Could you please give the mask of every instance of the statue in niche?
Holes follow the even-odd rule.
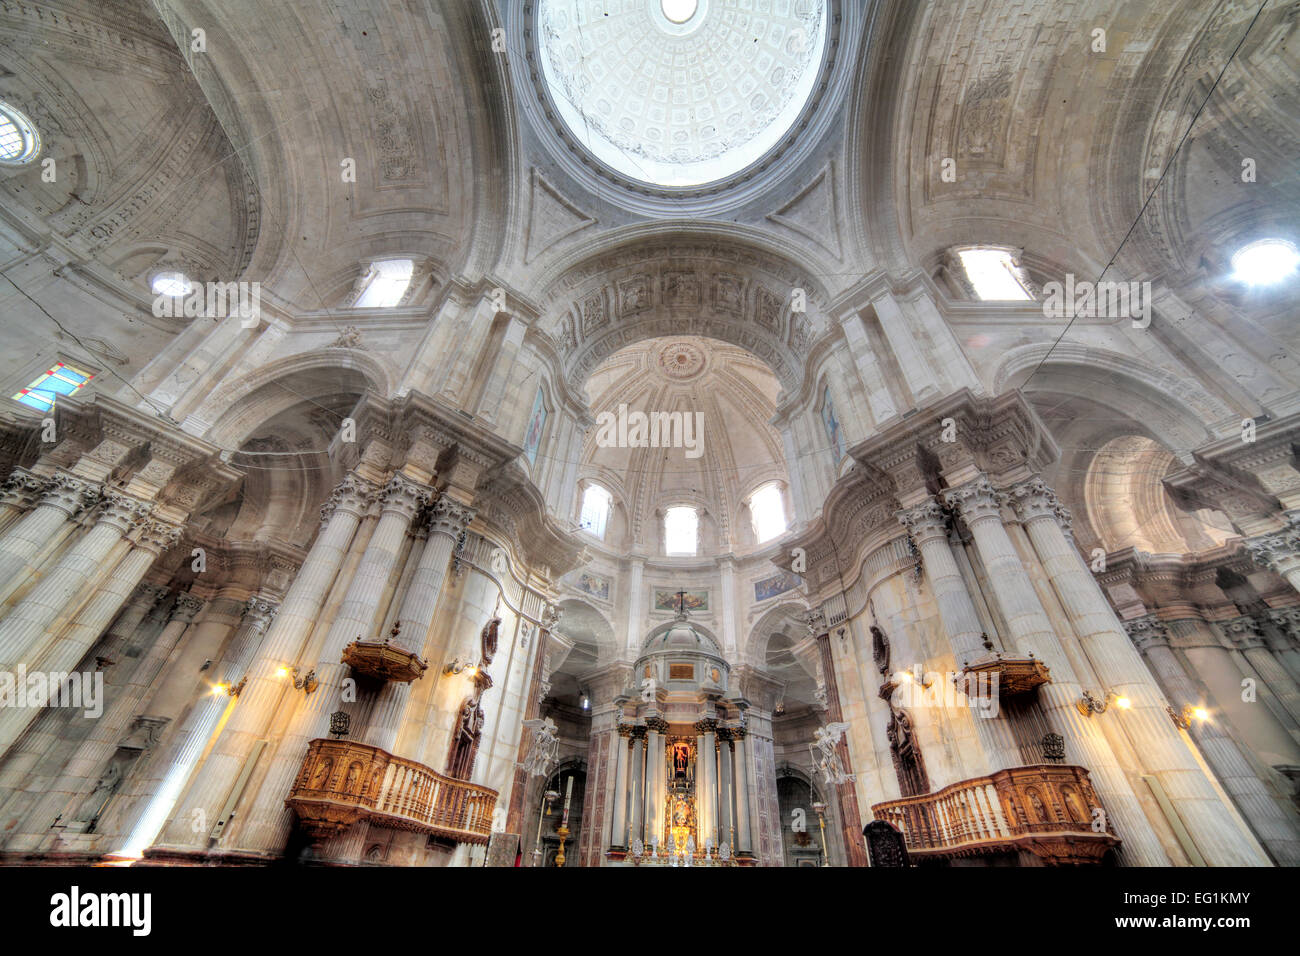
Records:
[[[904,709],[894,709],[886,729],[897,776],[903,796],[914,796],[929,792],[928,778],[910,717]]]
[[[888,639],[881,629],[875,625],[870,625],[870,631],[872,638],[872,648],[874,661],[881,675],[885,675],[889,672],[890,658],[890,647]]]
[[[686,777],[689,760],[689,746],[685,743],[676,743],[673,748],[674,772],[677,777]]]
[[[466,780],[470,779],[480,743],[485,716],[480,704],[478,694],[465,699],[459,711],[447,764],[447,775],[456,779]]]
[[[82,802],[74,818],[74,822],[92,822],[96,820],[109,799],[115,794],[123,779],[123,770],[121,762],[116,755],[109,764],[91,792]]]

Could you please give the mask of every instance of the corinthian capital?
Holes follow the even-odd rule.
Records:
[[[408,521],[428,502],[432,494],[431,489],[398,472],[384,486],[381,493],[383,511],[404,515]]]
[[[460,503],[444,493],[429,510],[429,531],[446,534],[454,539],[458,539],[472,521],[476,514],[476,509]]]
[[[8,505],[22,508],[26,508],[34,504],[46,486],[46,481],[43,477],[36,475],[21,467],[15,467],[8,478],[0,489],[0,505]]]
[[[1060,514],[1064,511],[1055,493],[1037,476],[1011,486],[1005,497],[1023,523],[1039,518],[1051,518],[1059,520]]]
[[[258,597],[252,597],[246,602],[243,612],[243,621],[260,630],[265,629],[270,623],[278,609],[278,605]]]
[[[1265,642],[1258,626],[1253,619],[1247,616],[1220,622],[1219,626],[1238,650],[1245,650],[1265,646]]]
[[[46,481],[40,500],[41,505],[49,505],[63,510],[70,516],[74,516],[84,508],[91,506],[97,501],[101,490],[99,486],[67,473],[59,472]]]
[[[179,543],[184,530],[179,526],[162,520],[150,520],[143,524],[137,542],[139,546],[158,554],[164,553]]]
[[[171,620],[190,623],[206,604],[206,600],[187,592],[178,595],[171,613]]]
[[[102,498],[102,508],[97,523],[110,525],[119,529],[125,534],[143,521],[153,509],[152,503],[144,502],[132,496],[116,490],[106,490]]]
[[[992,486],[986,476],[982,475],[975,479],[944,493],[944,499],[949,507],[958,510],[968,525],[983,519],[994,518],[1000,519],[1001,496]]]
[[[1277,574],[1284,575],[1287,571],[1295,568],[1300,560],[1300,527],[1293,522],[1281,530],[1247,539],[1244,543],[1248,553],[1255,563]]]
[[[895,512],[896,519],[906,528],[913,539],[918,542],[937,537],[947,537],[947,514],[938,502],[932,499],[913,507]]]
[[[320,512],[322,527],[328,523],[336,511],[341,510],[360,516],[366,510],[378,491],[372,483],[354,474],[349,474],[334,488],[329,499],[322,507]]]
[[[1138,650],[1144,652],[1150,647],[1163,644],[1168,644],[1168,633],[1164,624],[1152,615],[1146,616],[1125,622],[1124,627],[1131,641]]]

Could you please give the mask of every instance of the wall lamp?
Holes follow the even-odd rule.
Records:
[[[1186,704],[1181,711],[1175,711],[1171,705],[1165,709],[1174,723],[1180,730],[1189,730],[1193,721],[1203,722],[1209,719],[1209,711],[1203,707]]]
[[[1116,694],[1112,691],[1102,697],[1085,690],[1082,695],[1076,702],[1076,708],[1085,717],[1104,713],[1112,703],[1121,710],[1131,709],[1132,703],[1130,699]]]
[[[459,674],[466,671],[471,677],[477,672],[478,666],[467,661],[463,662],[457,658],[444,668],[444,676],[449,676]]]
[[[304,676],[300,677],[298,668],[281,666],[276,672],[276,676],[282,678],[292,675],[293,679],[293,685],[296,690],[304,690],[309,696],[319,685],[313,668]]]

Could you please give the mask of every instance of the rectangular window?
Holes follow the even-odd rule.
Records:
[[[61,362],[54,365],[25,388],[12,396],[13,399],[41,412],[47,412],[53,408],[59,395],[73,395],[93,378],[93,374],[83,371]]]
[[[695,555],[698,550],[698,515],[694,508],[682,506],[668,508],[665,515],[665,550],[668,555]]]

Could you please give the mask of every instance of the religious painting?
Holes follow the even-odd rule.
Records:
[[[842,460],[846,453],[846,446],[840,422],[836,415],[830,389],[827,385],[824,390],[822,409],[822,416],[827,435],[835,455],[836,464]]]
[[[778,573],[755,582],[754,586],[755,596],[755,602],[761,602],[801,586],[803,582],[801,577],[789,571],[782,570]]]
[[[654,594],[654,611],[676,611],[680,609],[679,592],[665,589],[655,589]],[[709,591],[684,591],[684,598],[685,610],[690,611],[707,611],[709,607]]]
[[[584,571],[579,574],[576,585],[578,589],[592,596],[602,600],[609,600],[610,590],[610,580]]]
[[[525,434],[523,446],[524,454],[530,465],[534,465],[547,417],[547,411],[545,403],[543,389],[539,386],[536,393],[534,403]]]

